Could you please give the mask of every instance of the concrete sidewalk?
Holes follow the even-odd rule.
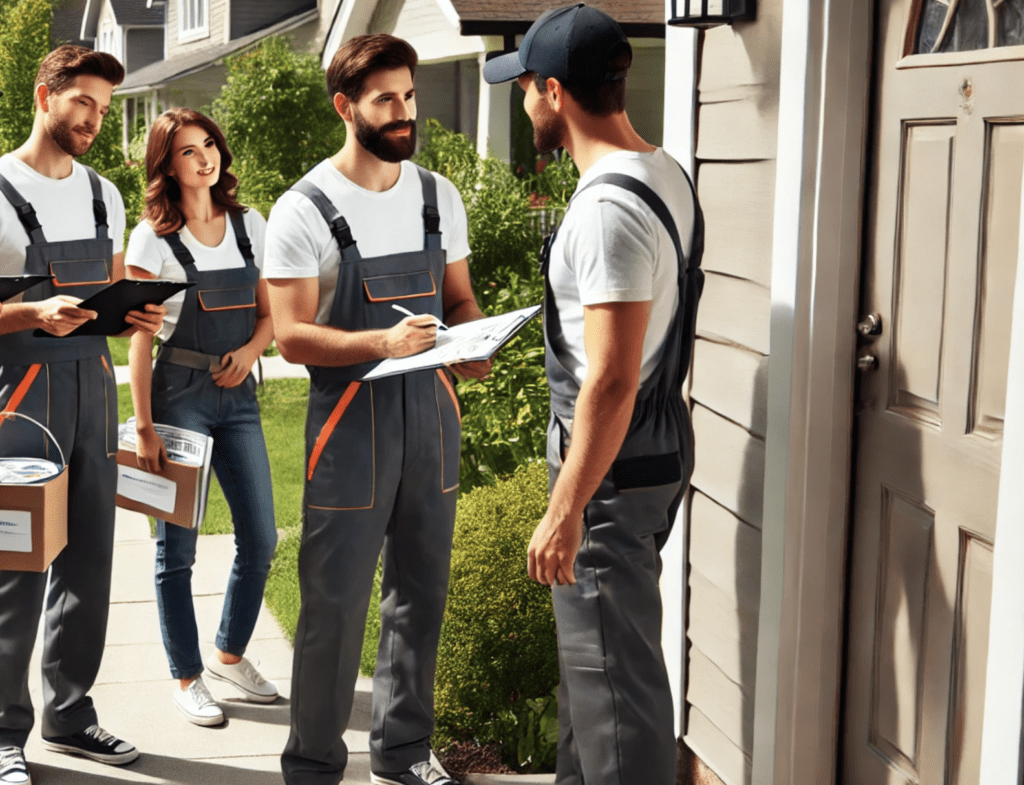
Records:
[[[155,545],[145,516],[118,509],[111,609],[104,660],[92,695],[103,727],[138,746],[141,758],[126,767],[113,767],[44,750],[36,727],[25,749],[34,785],[100,785],[104,783],[179,783],[183,785],[281,785],[279,756],[288,736],[292,647],[264,605],[247,655],[260,661],[260,671],[279,686],[281,697],[270,706],[245,703],[233,688],[209,679],[208,686],[224,710],[228,722],[217,728],[204,728],[189,724],[170,700],[175,683],[170,676],[160,637],[153,576]],[[200,536],[193,585],[203,655],[212,650],[234,549],[233,535]],[[370,680],[360,678],[351,725],[345,737],[352,753],[345,782],[368,783],[368,734],[370,715]],[[35,707],[41,705],[38,644],[30,679]]]

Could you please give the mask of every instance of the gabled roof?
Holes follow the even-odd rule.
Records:
[[[54,4],[53,17],[51,27],[51,45],[55,46],[60,43],[68,43],[85,46],[90,46],[89,42],[83,41],[80,35],[83,15],[87,0],[67,0],[66,2]]]
[[[158,27],[164,25],[164,5],[149,4],[146,0],[109,0],[117,23],[121,26],[151,26]],[[87,0],[81,19],[81,27],[80,38],[88,40],[96,38],[98,21],[104,0]]]
[[[220,45],[208,47],[167,60],[163,60],[144,67],[128,75],[115,93],[119,95],[137,93],[156,88],[174,80],[203,70],[214,65],[222,58],[253,46],[264,38],[290,30],[318,19],[320,13],[314,8],[304,13],[287,18],[277,23],[245,36]]]
[[[546,11],[564,4],[564,0],[450,0],[460,19],[460,27],[462,35],[511,35],[525,33],[534,20]],[[616,19],[629,37],[664,37],[666,14],[664,0],[588,0],[588,5],[598,8]]]

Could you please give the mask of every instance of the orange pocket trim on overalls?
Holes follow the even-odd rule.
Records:
[[[42,367],[42,364],[33,364],[28,370],[22,381],[20,382],[3,410],[0,414],[9,412],[13,412],[17,410]],[[0,425],[2,425],[5,418],[0,418]]]
[[[460,423],[461,425],[461,411],[455,391],[444,369],[438,368],[436,372],[447,390],[450,396],[456,411]]]
[[[307,479],[311,481],[317,464],[326,444],[345,411],[355,396],[362,383],[358,381],[352,381],[341,396],[321,430],[318,436],[309,460]]]

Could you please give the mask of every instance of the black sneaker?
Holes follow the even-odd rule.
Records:
[[[405,772],[395,773],[379,773],[371,772],[371,782],[377,785],[462,785],[459,781],[449,775],[442,769],[434,765],[429,760],[415,764]]]
[[[125,765],[138,758],[139,752],[133,745],[115,737],[95,724],[82,731],[66,736],[43,738],[43,747],[51,751],[81,756],[103,763],[113,765]]]

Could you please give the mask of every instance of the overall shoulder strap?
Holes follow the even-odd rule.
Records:
[[[321,214],[338,244],[341,251],[342,259],[346,261],[353,261],[361,258],[350,228],[346,221],[323,191],[313,184],[306,180],[300,180],[289,189],[296,191],[310,200]]]
[[[185,270],[187,275],[189,269],[195,262],[194,257],[181,240],[179,232],[175,231],[162,237],[167,242],[177,260]]]
[[[230,220],[235,233],[236,241],[239,250],[244,260],[247,267],[251,267],[255,265],[254,256],[252,249],[252,244],[245,227],[243,213],[229,213]]]
[[[93,210],[96,227],[96,237],[100,239],[104,239],[108,237],[108,217],[106,205],[103,199],[102,186],[100,179],[96,172],[89,166],[83,165],[89,178],[93,197]]]
[[[438,208],[437,191],[437,186],[434,174],[416,164],[416,169],[421,182],[424,204],[423,210],[424,232],[424,248],[428,250],[438,250],[442,248],[441,242],[442,236],[440,229],[440,216]]]
[[[46,243],[46,239],[33,207],[4,176],[0,174],[0,190],[15,210],[32,244]]]
[[[682,270],[686,262],[676,224],[663,200],[648,186],[636,178],[628,175],[617,173],[607,173],[598,176],[584,187],[579,193],[597,185],[610,184],[620,187],[632,193],[644,201],[660,220],[669,234],[675,248],[680,269]]]

